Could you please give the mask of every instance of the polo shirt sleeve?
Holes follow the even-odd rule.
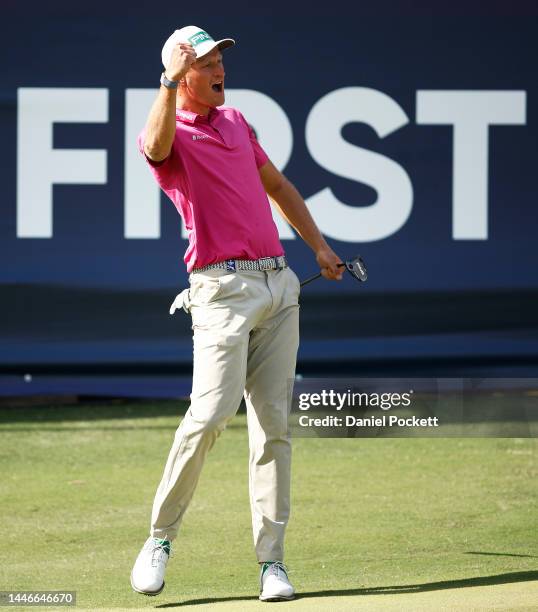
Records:
[[[170,153],[167,158],[158,162],[154,161],[147,157],[144,150],[145,136],[145,128],[139,135],[137,139],[138,148],[148,165],[151,172],[160,186],[164,189],[169,188],[172,184],[174,173],[177,172],[177,153],[175,150],[175,146],[173,145]]]
[[[254,155],[257,168],[260,168],[268,162],[269,157],[259,143],[256,135],[253,129],[240,112],[239,114],[242,121],[245,125],[248,130],[250,142]]]

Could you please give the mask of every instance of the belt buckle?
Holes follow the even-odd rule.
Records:
[[[261,258],[258,260],[258,264],[261,271],[266,271],[275,269],[275,258],[273,257],[264,257],[266,258]]]

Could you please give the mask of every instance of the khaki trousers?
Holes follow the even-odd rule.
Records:
[[[206,456],[227,423],[236,414],[243,394],[246,402],[249,443],[249,487],[254,545],[258,562],[284,559],[283,541],[290,510],[290,472],[291,450],[288,422],[299,337],[299,279],[289,267],[281,270],[228,272],[223,270],[212,270],[191,275],[186,307],[192,315],[194,352],[192,393],[190,406],[176,433],[154,501],[151,520],[151,536],[172,540],[176,537],[180,523],[194,492]]]

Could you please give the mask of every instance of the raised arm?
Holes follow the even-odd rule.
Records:
[[[175,136],[176,124],[175,114],[177,89],[170,89],[161,84],[158,95],[150,111],[146,125],[144,150],[147,157],[156,162],[164,160],[170,153]],[[189,43],[178,43],[173,50],[169,65],[165,72],[165,76],[172,81],[180,81],[188,71],[192,64],[196,59],[194,48]]]
[[[267,161],[259,170],[260,177],[265,189],[282,216],[299,234],[315,253],[317,262],[321,269],[322,276],[330,280],[340,280],[342,276],[342,269],[337,267],[341,260],[328,245],[318,228],[309,211],[302,197],[292,183],[273,165],[271,161]]]

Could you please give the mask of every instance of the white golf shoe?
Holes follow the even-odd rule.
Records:
[[[131,573],[131,585],[134,591],[143,594],[151,596],[157,595],[162,592],[165,584],[164,579],[167,564],[170,554],[171,543],[165,540],[149,537],[142,548],[136,560]]]
[[[290,600],[294,599],[295,593],[295,589],[290,583],[287,575],[287,571],[285,565],[279,561],[267,562],[262,565],[260,576],[260,592],[259,600],[264,601],[273,601]]]

